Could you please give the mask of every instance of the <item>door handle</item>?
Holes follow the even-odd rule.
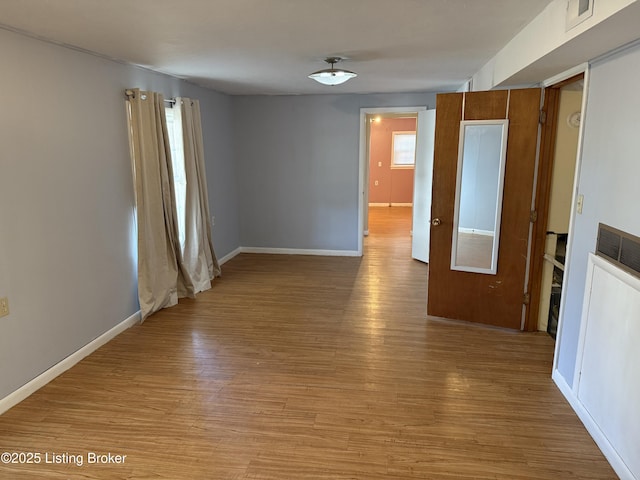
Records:
[[[439,218],[435,218],[431,220],[431,224],[434,226],[438,226],[441,225],[441,220]]]

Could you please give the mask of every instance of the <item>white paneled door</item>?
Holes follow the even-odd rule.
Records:
[[[429,262],[430,237],[430,226],[432,187],[433,161],[435,128],[435,110],[418,111],[416,154],[414,176],[414,184],[412,238],[412,258],[427,263]]]

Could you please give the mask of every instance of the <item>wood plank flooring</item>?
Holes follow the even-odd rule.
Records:
[[[41,464],[0,466],[1,479],[351,479],[374,480],[431,479],[611,479],[617,477],[550,379],[554,341],[546,334],[522,333],[426,318],[427,265],[410,259],[410,208],[372,208],[364,258],[260,255],[241,254],[223,266],[223,276],[211,290],[156,315],[127,331],[0,417],[0,451],[43,453]],[[88,452],[127,455],[122,464],[87,464]],[[81,455],[84,465],[44,463],[44,453]]]

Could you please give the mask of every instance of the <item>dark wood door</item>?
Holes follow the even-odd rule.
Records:
[[[525,286],[529,248],[532,199],[537,146],[541,89],[510,90],[443,94],[437,96],[432,205],[431,218],[441,220],[432,224],[427,311],[429,315],[476,322],[521,330],[525,304]],[[451,270],[452,239],[460,125],[461,120],[489,120],[494,119],[509,119],[497,270],[496,275]]]

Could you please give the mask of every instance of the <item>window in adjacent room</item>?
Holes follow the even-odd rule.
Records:
[[[391,168],[413,168],[415,165],[416,137],[416,131],[394,131],[392,134],[392,157]]]

